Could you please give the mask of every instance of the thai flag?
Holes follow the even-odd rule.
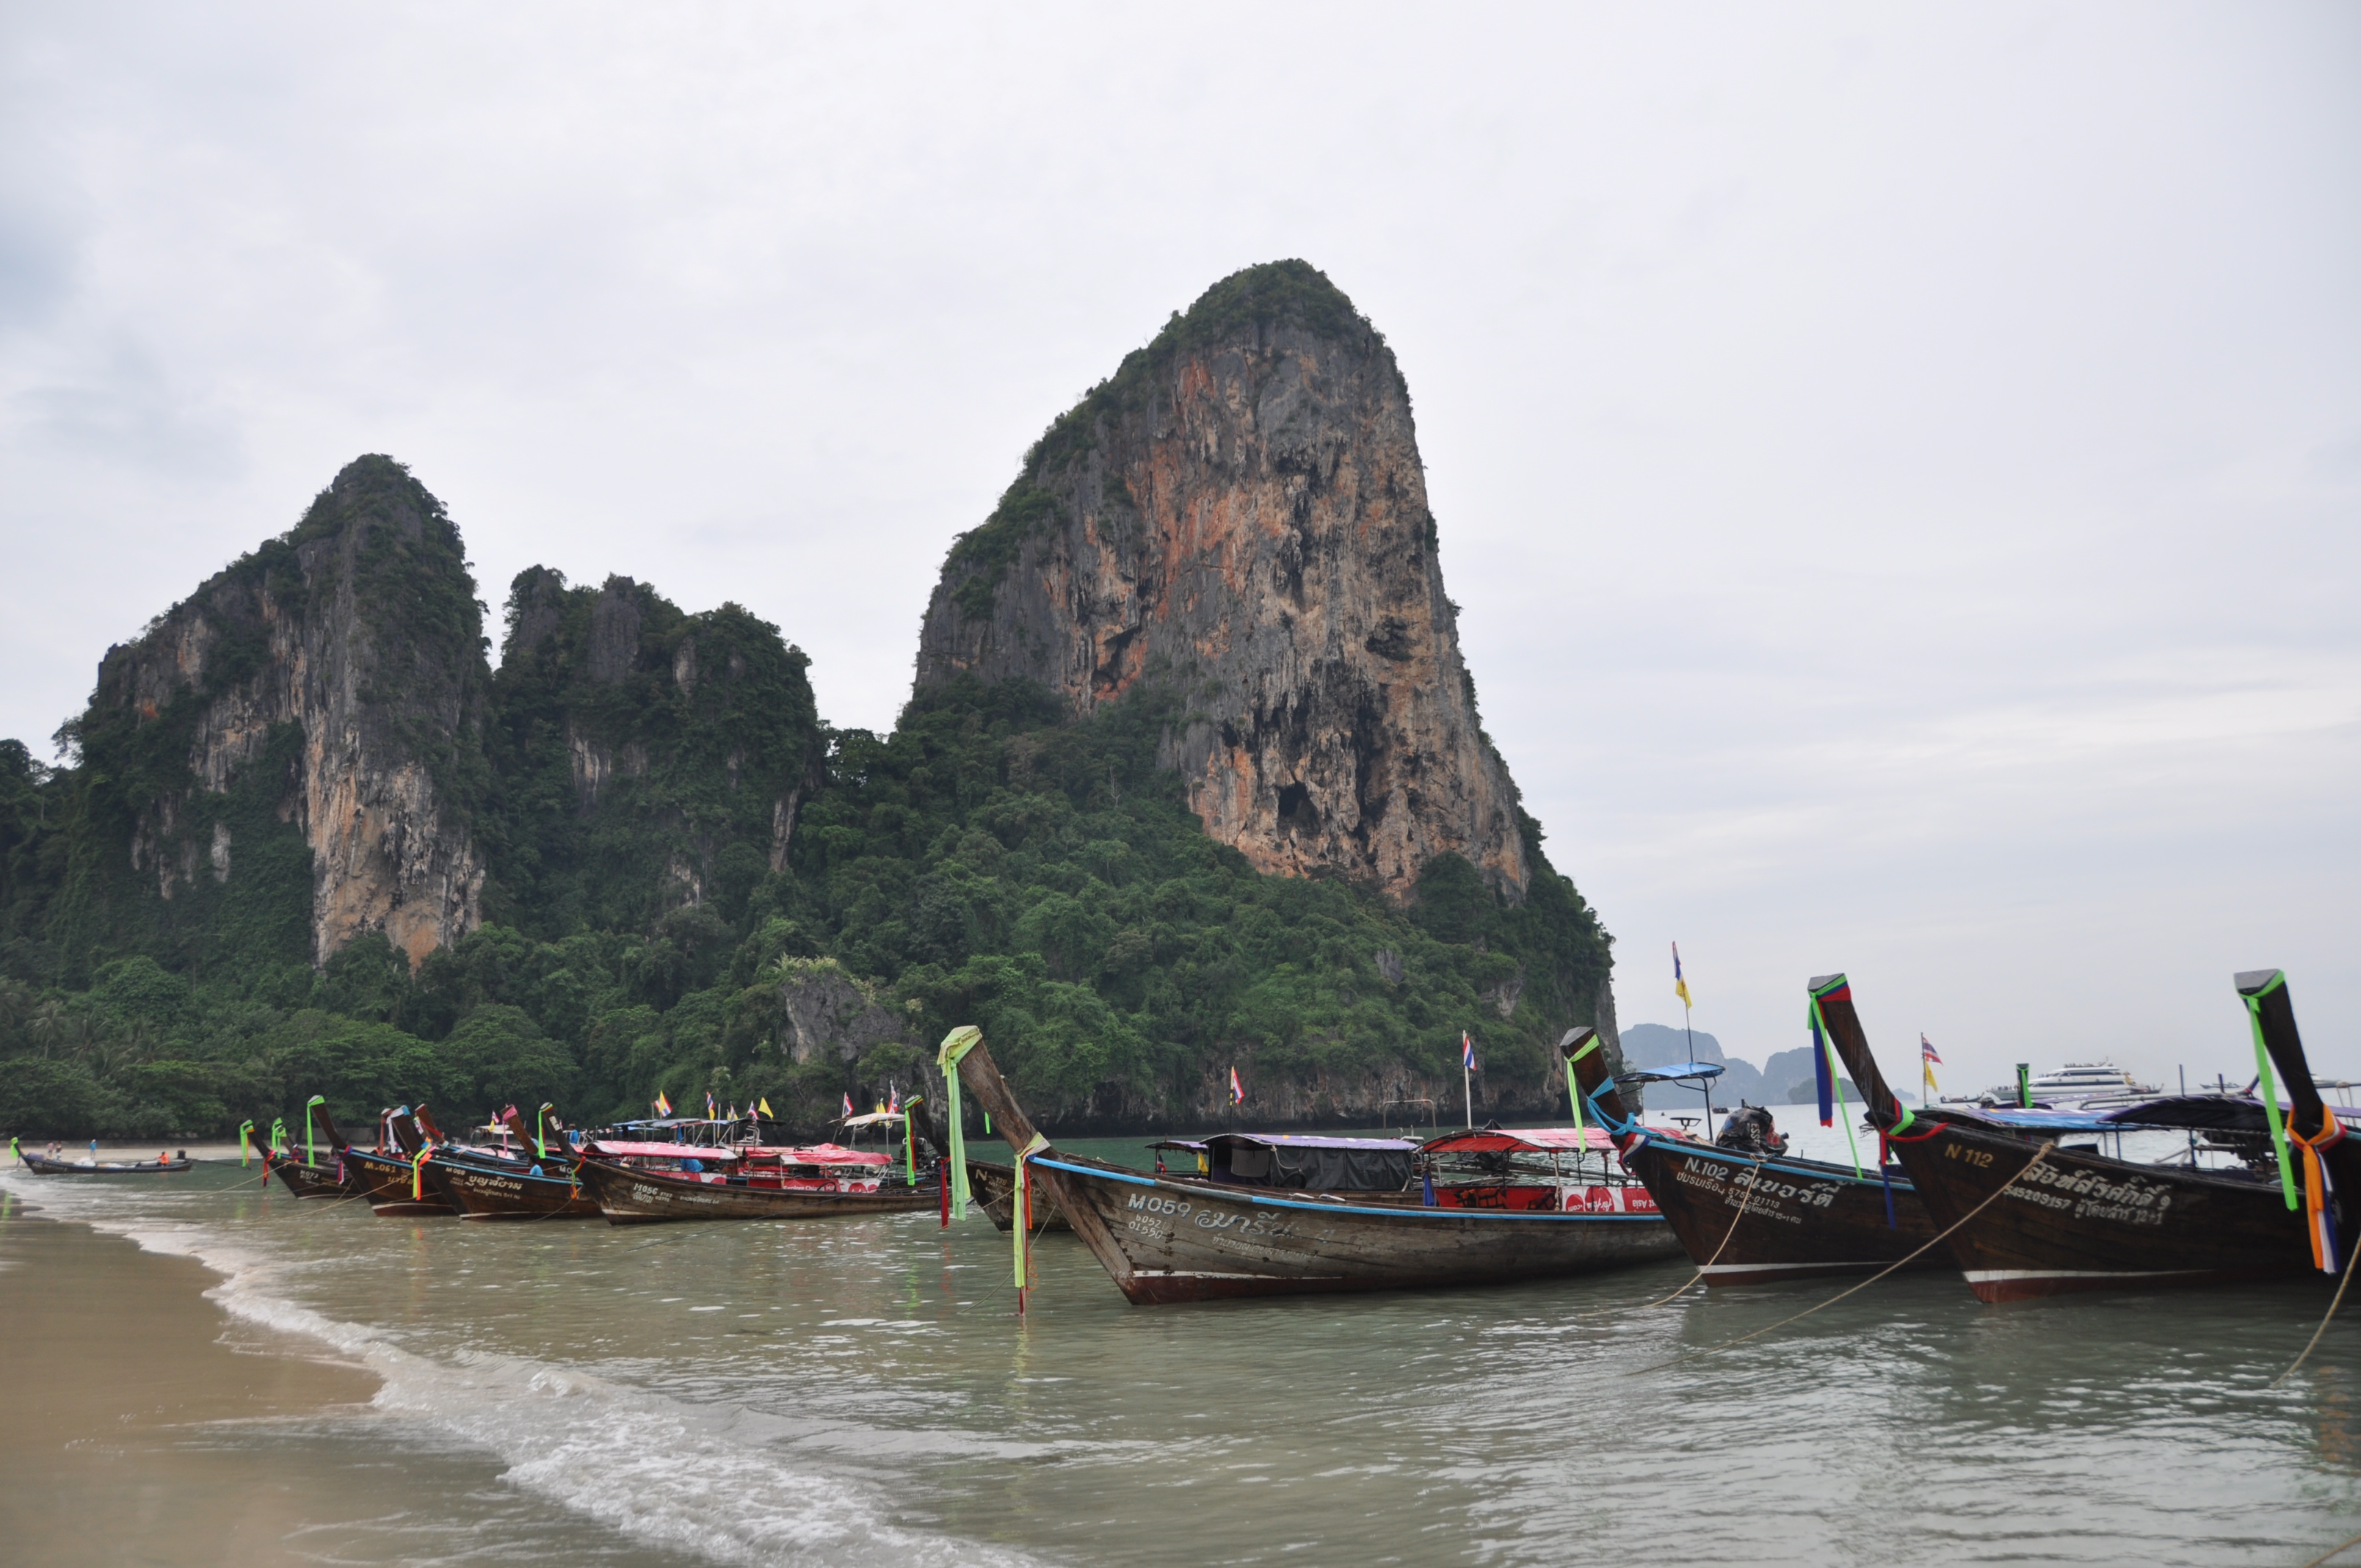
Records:
[[[1921,1040],[1922,1059],[1928,1064],[1941,1065],[1942,1059],[1936,1048],[1922,1032]]]
[[[854,1110],[848,1092],[842,1096],[842,1114],[845,1119],[851,1119],[854,1114]]]
[[[886,1109],[889,1113],[898,1113],[900,1110],[897,1088],[889,1090],[889,1100]]]
[[[1472,1071],[1476,1062],[1471,1039],[1467,1032],[1463,1031],[1463,1070]]]
[[[661,1090],[653,1103],[658,1117],[669,1117],[672,1113],[672,1104]]]
[[[1229,1088],[1230,1101],[1233,1105],[1242,1105],[1244,1097],[1243,1087],[1234,1065],[1229,1070]]]

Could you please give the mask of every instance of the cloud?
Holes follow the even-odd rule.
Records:
[[[1542,9],[1456,15],[1389,7],[828,11],[436,5],[338,12],[273,6],[16,8],[0,24],[0,731],[42,737],[82,700],[103,649],[271,531],[357,452],[393,452],[452,506],[493,602],[524,565],[641,576],[691,607],[739,598],[806,647],[827,716],[882,729],[905,696],[919,611],[949,539],[983,517],[1040,429],[1215,277],[1255,260],[1306,256],[1356,297],[1402,357],[1483,709],[1551,843],[1620,938],[1626,1016],[1644,1016],[1664,944],[1679,936],[1716,1032],[1740,1055],[1792,1046],[1804,976],[1850,965],[1880,1037],[1936,1034],[1961,1081],[1995,1080],[2026,1053],[2235,1067],[2230,969],[2286,962],[2323,1053],[2360,1074],[2361,966],[2354,958],[2356,476],[2361,25],[2348,8]]]

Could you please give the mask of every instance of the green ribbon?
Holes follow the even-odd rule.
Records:
[[[250,1153],[249,1135],[254,1124],[250,1120],[241,1123],[239,1130],[239,1136],[241,1151],[241,1167],[246,1168],[250,1162]]]
[[[1814,992],[1810,1001],[1810,1023],[1817,1028],[1822,1050],[1827,1057],[1830,1071],[1830,1082],[1839,1122],[1844,1126],[1847,1135],[1849,1154],[1857,1178],[1865,1175],[1859,1157],[1857,1141],[1842,1088],[1844,1080],[1839,1061],[1834,1048],[1832,1034],[1826,1024],[1818,994]],[[1895,1131],[1907,1123],[1906,1122],[1897,1124]]]
[[[2258,1090],[2277,1159],[2287,1207],[2292,1212],[2300,1207],[2284,1125],[2277,1102],[2277,1091],[2260,1015],[2261,999],[2285,982],[2281,973],[2257,993],[2244,998],[2249,1013],[2258,1073]]]
[[[951,1213],[954,1219],[964,1219],[971,1195],[966,1168],[958,1062],[983,1039],[981,1029],[972,1025],[957,1027],[945,1036],[939,1050],[938,1066],[941,1069],[946,1087],[950,1173],[952,1201]]]
[[[324,1103],[324,1095],[314,1095],[306,1102],[303,1115],[305,1133],[306,1168],[317,1167],[316,1149],[313,1123],[313,1109]]]
[[[1601,1038],[1595,1034],[1589,1041],[1566,1059],[1566,1070],[1570,1099],[1573,1108],[1573,1119],[1576,1132],[1584,1131],[1585,1120],[1582,1108],[1582,1096],[1577,1086],[1575,1064],[1598,1049]]]
[[[283,1118],[274,1118],[271,1130],[271,1146],[284,1149],[290,1142],[286,1133]]]
[[[537,1110],[534,1135],[537,1157],[546,1160],[546,1147],[544,1133],[546,1112],[554,1107],[552,1102],[543,1102]]]
[[[1028,1238],[1029,1234],[1029,1175],[1027,1162],[1033,1155],[1049,1146],[1046,1136],[1037,1132],[1030,1143],[1018,1154],[1016,1165],[1016,1182],[1012,1197],[1012,1226],[1014,1251],[1014,1278],[1016,1288],[1022,1290],[1029,1286]]]
[[[915,1096],[904,1103],[906,1152],[906,1179],[914,1187],[916,1182],[915,1163],[915,1125],[914,1108],[922,1102],[922,1097]]]

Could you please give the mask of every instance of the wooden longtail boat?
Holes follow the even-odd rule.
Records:
[[[995,1120],[1033,1180],[1044,1187],[1127,1299],[1137,1305],[1269,1295],[1541,1280],[1678,1255],[1679,1245],[1662,1217],[1642,1214],[1497,1211],[1424,1206],[1422,1196],[1341,1198],[1174,1180],[1058,1151],[1029,1123],[978,1037],[956,1061],[962,1082]]]
[[[438,1148],[426,1160],[422,1170],[437,1193],[467,1220],[597,1219],[602,1214],[596,1196],[575,1180],[576,1161],[554,1156],[536,1169],[536,1166]]]
[[[1582,1026],[1560,1041],[1569,1069],[1599,1123],[1611,1133],[1624,1168],[1642,1181],[1709,1287],[1743,1286],[1873,1272],[1898,1262],[1934,1239],[1938,1229],[1905,1175],[1865,1175],[1848,1166],[1722,1146],[1640,1124],[1628,1112],[1592,1029]],[[1915,1269],[1955,1266],[1947,1250],[1934,1247],[1910,1266]]]
[[[194,1162],[184,1155],[159,1161],[70,1161],[27,1152],[20,1152],[19,1157],[24,1167],[36,1174],[83,1176],[151,1175],[181,1172],[191,1169]]]
[[[2001,1302],[2080,1290],[2177,1286],[2302,1275],[2319,1266],[2301,1173],[2293,1184],[2294,1206],[2276,1170],[2266,1174],[2133,1162],[2087,1150],[2050,1146],[2035,1167],[2036,1147],[2021,1135],[1958,1106],[1904,1109],[1878,1072],[1843,974],[1811,981],[1817,1017],[1910,1176],[1938,1230],[1959,1223],[1946,1244],[1981,1300]],[[2301,1164],[2312,1164],[2330,1271],[2355,1240],[2356,1207],[2344,1195],[2361,1194],[2361,1140],[2347,1139],[2314,1087],[2279,970],[2238,974],[2236,987],[2252,1011],[2262,1045],[2294,1102],[2287,1124],[2292,1141],[2313,1146],[2316,1156],[2290,1149]]]
[[[1012,1230],[1016,1191],[1015,1170],[1011,1168],[972,1158],[967,1165],[972,1199],[1000,1232]],[[1043,1232],[1071,1232],[1073,1226],[1046,1192],[1036,1191],[1034,1199],[1036,1230]]]
[[[272,1150],[265,1139],[258,1150],[268,1174],[276,1175],[297,1199],[335,1200],[360,1195],[363,1187],[344,1164],[342,1157],[347,1142],[324,1104],[316,1109],[324,1130],[331,1157],[320,1165],[295,1158],[294,1150]]]
[[[412,1166],[415,1157],[426,1147],[426,1137],[418,1125],[424,1108],[414,1113],[405,1107],[380,1117],[380,1148],[369,1151],[347,1145],[343,1152],[347,1173],[376,1214],[386,1217],[429,1217],[456,1215],[458,1210]]]
[[[334,1200],[359,1195],[362,1188],[344,1162],[342,1150],[336,1150],[329,1162],[315,1166],[306,1164],[291,1151],[275,1151],[264,1145],[257,1149],[269,1175],[275,1175],[298,1200]]]
[[[781,1150],[614,1143],[594,1140],[585,1144],[577,1178],[610,1224],[723,1220],[794,1220],[936,1210],[941,1204],[939,1165],[913,1184],[891,1168],[888,1157],[843,1149]],[[680,1165],[692,1158],[725,1168],[700,1172],[656,1168],[657,1164]],[[856,1167],[862,1175],[828,1174]]]

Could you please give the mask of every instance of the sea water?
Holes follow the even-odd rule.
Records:
[[[383,1381],[368,1404],[297,1418],[214,1422],[201,1442],[328,1477],[287,1530],[294,1558],[339,1563],[511,1562],[522,1552],[589,1563],[1537,1563],[1639,1559],[1774,1563],[2301,1563],[2361,1530],[2361,1307],[2283,1387],[2268,1387],[2303,1347],[2329,1299],[2316,1284],[2100,1295],[1992,1309],[1944,1274],[1895,1276],[1784,1327],[1844,1284],[1674,1293],[1692,1270],[1670,1263],[1525,1287],[1133,1309],[1073,1237],[1042,1237],[1029,1312],[1016,1317],[1009,1240],[979,1215],[944,1231],[934,1216],[611,1228],[600,1223],[377,1219],[360,1203],[297,1202],[231,1162],[177,1177],[107,1182],[0,1174],[6,1214],[77,1222],[207,1264],[233,1321],[367,1367]],[[1786,1110],[1804,1152],[1845,1158],[1844,1134]],[[1140,1139],[1064,1146],[1145,1164]]]

